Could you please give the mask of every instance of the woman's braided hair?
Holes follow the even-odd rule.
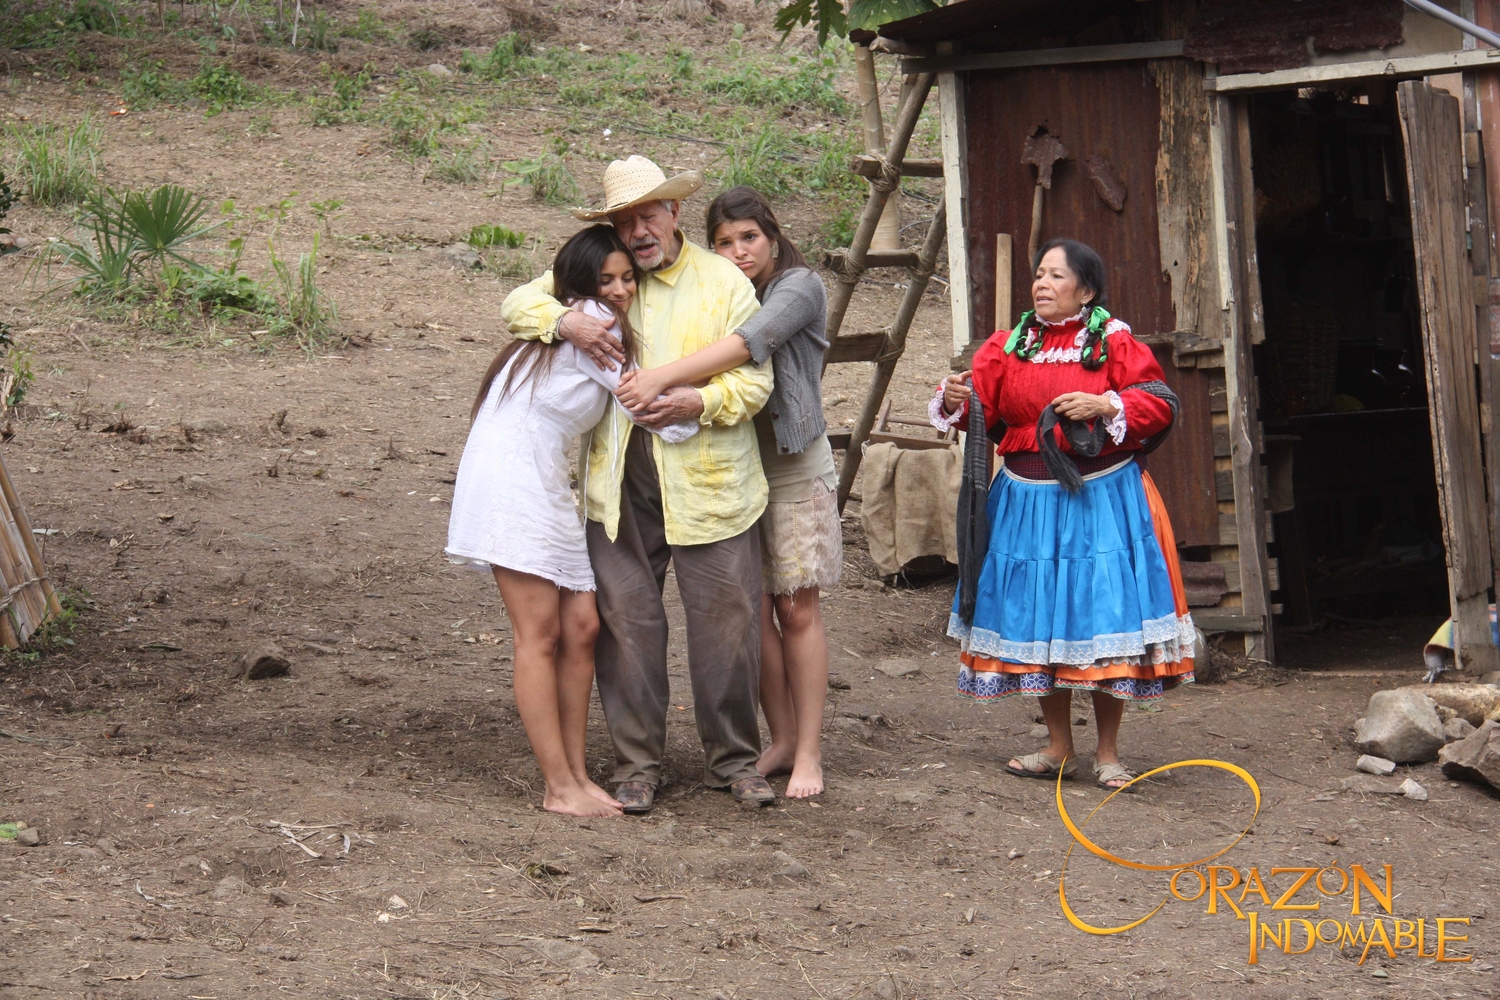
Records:
[[[1106,274],[1104,264],[1099,254],[1086,244],[1072,239],[1054,239],[1042,246],[1032,262],[1034,275],[1046,253],[1058,248],[1063,250],[1068,267],[1074,274],[1081,288],[1095,293],[1085,307],[1084,323],[1088,333],[1082,348],[1082,365],[1087,370],[1096,371],[1103,367],[1109,356],[1104,341],[1104,325],[1109,315],[1103,309],[1106,296]],[[1043,321],[1032,310],[1023,315],[1017,354],[1027,360],[1041,348]]]

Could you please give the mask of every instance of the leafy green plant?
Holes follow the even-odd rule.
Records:
[[[98,187],[100,168],[100,146],[104,129],[87,114],[83,119],[69,130],[50,125],[32,127],[10,126],[8,132],[17,147],[16,175],[34,204],[50,206],[80,203]]]
[[[785,34],[797,27],[814,24],[819,46],[825,45],[830,35],[841,38],[854,28],[873,29],[890,22],[919,14],[943,5],[942,0],[851,0],[847,17],[841,0],[794,0],[777,12],[774,23],[776,28]]]
[[[729,72],[704,79],[700,85],[705,92],[739,104],[779,108],[794,107],[841,116],[847,113],[849,105],[835,87],[840,67],[838,57],[832,53],[819,53],[812,56],[788,55],[782,72],[769,72],[761,64],[740,60]]]
[[[786,140],[776,128],[767,125],[750,137],[741,135],[731,144],[726,152],[728,163],[718,174],[723,186],[749,185],[768,195],[788,194],[793,188],[790,167],[796,165],[785,161],[795,159],[789,152]]]
[[[355,25],[345,27],[341,32],[346,36],[368,43],[391,40],[395,33],[384,23],[376,9],[372,7],[363,7],[359,10]]]
[[[190,89],[209,104],[207,115],[211,117],[227,109],[237,108],[254,101],[255,91],[241,75],[226,64],[204,60],[198,73],[189,83]]]
[[[512,230],[502,225],[494,224],[482,224],[472,227],[466,241],[476,248],[498,246],[512,249],[521,247],[526,241],[526,233]]]
[[[129,34],[132,27],[128,19],[122,15],[114,0],[78,0],[74,2],[22,3],[17,0],[0,0],[0,48],[28,48],[56,46],[71,37],[87,32],[96,32],[117,35]]]
[[[193,267],[199,266],[185,254],[192,252],[191,244],[222,226],[222,222],[202,223],[210,208],[203,198],[176,185],[163,185],[149,192],[131,192],[118,196],[111,190],[90,200],[87,210],[115,228],[118,235],[131,239],[138,245],[141,262],[152,261],[159,266],[175,261]]]
[[[168,72],[164,62],[149,60],[142,63],[127,63],[120,71],[122,101],[130,108],[148,108],[158,103],[181,96],[184,90],[183,84]]]
[[[321,10],[317,10],[308,21],[306,36],[306,46],[314,50],[332,52],[338,50],[338,44],[334,29],[334,22]]]
[[[278,322],[272,326],[278,332],[291,332],[303,346],[309,349],[333,337],[337,313],[336,304],[316,285],[316,259],[319,247],[319,236],[315,233],[311,252],[300,254],[294,266],[278,256],[274,242],[268,241],[279,307]]]
[[[18,199],[6,181],[4,173],[0,170],[0,220],[2,220]],[[0,241],[0,256],[16,252],[20,249],[11,241]],[[11,230],[0,226],[0,236],[6,236],[11,234]]]
[[[8,369],[0,378],[0,410],[11,410],[23,401],[28,390],[35,380],[31,365],[33,355],[30,350],[20,348],[15,344],[13,327],[0,320],[0,358],[8,358],[6,365]]]
[[[354,111],[359,109],[363,100],[363,93],[368,89],[372,76],[373,68],[372,64],[366,63],[357,73],[349,74],[332,67],[329,72],[330,83],[335,101],[336,109],[342,111]]]
[[[340,214],[339,210],[344,206],[343,200],[331,199],[320,202],[310,202],[309,208],[322,226],[327,235],[332,239],[331,228],[332,221]]]
[[[497,39],[488,53],[476,54],[464,49],[457,66],[461,72],[470,73],[485,79],[500,80],[524,71],[527,67],[532,48],[529,40],[515,32],[510,32]]]
[[[492,170],[488,144],[481,139],[451,151],[439,151],[432,159],[430,174],[442,180],[454,183],[477,183],[489,176]]]
[[[504,162],[503,169],[510,175],[502,186],[524,183],[531,188],[534,199],[551,204],[564,204],[577,203],[581,196],[578,186],[562,156],[555,152],[548,152],[532,159]]]
[[[424,24],[416,27],[408,35],[407,42],[410,47],[423,52],[430,51],[441,47],[447,42],[440,30],[429,24]]]
[[[388,142],[393,148],[414,157],[427,157],[439,147],[437,135],[440,126],[427,109],[403,93],[388,102],[386,118],[390,130]]]

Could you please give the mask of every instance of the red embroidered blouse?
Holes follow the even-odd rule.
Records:
[[[1108,359],[1098,371],[1089,371],[1081,364],[1081,348],[1086,335],[1083,322],[1078,318],[1043,326],[1041,349],[1029,360],[1003,352],[1010,332],[997,331],[975,352],[972,385],[983,406],[986,422],[991,430],[1002,419],[1007,428],[997,450],[1002,455],[1020,452],[1037,452],[1036,425],[1043,409],[1061,394],[1078,391],[1099,395],[1116,394],[1124,424],[1118,417],[1109,423],[1113,439],[1105,444],[1101,455],[1140,449],[1144,440],[1170,426],[1172,411],[1165,401],[1141,390],[1126,390],[1127,386],[1152,381],[1165,381],[1163,372],[1149,347],[1136,340],[1125,323],[1112,319],[1106,327]],[[941,413],[941,387],[933,411],[934,423],[963,426],[968,407],[951,416]],[[1062,451],[1072,451],[1060,427],[1054,429]]]

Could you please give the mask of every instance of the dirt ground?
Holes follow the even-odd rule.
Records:
[[[1031,702],[976,706],[954,697],[955,646],[943,636],[953,579],[887,586],[866,557],[856,502],[845,515],[845,582],[825,603],[835,672],[824,739],[828,794],[750,812],[703,786],[679,629],[670,652],[675,689],[663,795],[650,817],[579,822],[540,811],[540,782],[511,698],[509,628],[492,581],[442,559],[448,504],[475,381],[504,339],[497,306],[517,279],[455,268],[436,251],[484,220],[562,236],[575,225],[559,210],[469,187],[424,183],[410,165],[377,152],[368,128],[311,129],[294,110],[274,110],[271,135],[247,137],[248,110],[219,116],[165,107],[110,121],[105,155],[114,182],[179,181],[246,206],[343,198],[321,276],[354,343],[309,356],[285,347],[261,353],[227,334],[174,340],[66,297],[38,298],[21,255],[0,260],[1,315],[36,353],[37,382],[0,451],[44,544],[49,571],[81,608],[72,647],[0,667],[0,817],[38,827],[41,847],[0,846],[0,998],[408,997],[941,998],[1497,997],[1494,851],[1500,797],[1444,780],[1434,764],[1403,769],[1430,790],[1429,801],[1339,791],[1355,760],[1351,726],[1373,690],[1416,681],[1431,620],[1400,620],[1283,638],[1281,668],[1246,663],[1225,682],[1174,691],[1157,712],[1127,711],[1121,747],[1137,769],[1208,757],[1247,768],[1264,796],[1251,833],[1221,861],[1240,868],[1392,866],[1395,916],[1425,920],[1430,953],[1435,918],[1470,918],[1460,964],[1325,946],[1248,963],[1248,923],[1175,898],[1141,928],[1100,938],[1070,928],[1058,905],[1059,872],[1078,916],[1099,926],[1136,920],[1166,895],[1166,875],[1130,870],[1069,848],[1052,785],[1007,777],[1003,761],[1038,745]],[[1184,768],[1114,800],[1087,826],[1111,852],[1163,866],[1216,852],[1253,821],[1250,792],[1226,772]],[[917,411],[949,354],[946,292],[925,300],[893,389],[899,410]],[[108,91],[16,71],[0,82],[0,110],[63,120],[106,102]],[[230,679],[231,664],[268,639],[291,655],[291,676],[255,682]],[[517,111],[483,126],[517,155],[537,150],[544,116]],[[863,372],[843,365],[824,391],[832,425],[852,418]],[[875,330],[893,310],[899,289],[866,286],[849,323]],[[60,216],[21,205],[6,222],[34,240],[58,233]],[[1105,793],[1078,781],[1061,798],[1080,824]],[[1306,890],[1324,918],[1350,920],[1350,894]],[[307,247],[318,221],[297,208],[281,233]],[[786,207],[795,232],[816,229],[819,205],[795,200]],[[596,706],[588,752],[602,775],[610,752]],[[891,658],[920,669],[897,679],[874,668]],[[1090,713],[1078,712],[1080,749],[1092,748]],[[770,13],[745,5],[759,32]]]

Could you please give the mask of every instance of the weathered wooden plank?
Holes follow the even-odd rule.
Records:
[[[1225,75],[1204,80],[1204,86],[1208,91],[1223,93],[1307,86],[1337,81],[1376,77],[1405,77],[1422,76],[1487,66],[1500,68],[1500,49],[1478,49],[1467,51],[1454,51],[1396,58],[1335,63],[1268,72]]]
[[[863,269],[896,267],[913,268],[918,264],[918,255],[916,251],[908,250],[878,250],[870,249],[864,256],[862,265]],[[824,260],[826,266],[836,274],[845,276],[851,272],[851,251],[841,249],[826,252]]]
[[[906,158],[901,165],[901,176],[906,177],[925,177],[934,178],[943,176],[943,162],[941,158]],[[850,172],[866,178],[872,178],[880,175],[880,156],[860,153],[852,158],[849,165]]]
[[[950,303],[952,318],[952,346],[955,353],[962,351],[975,334],[974,307],[967,239],[967,160],[968,156],[965,121],[965,84],[963,78],[952,72],[938,74],[940,127],[945,199]],[[952,55],[953,42],[939,43],[940,55]]]
[[[1182,39],[1141,43],[1026,50],[994,53],[978,53],[965,56],[943,55],[902,61],[902,72],[907,73],[954,73],[982,70],[1172,58],[1183,56],[1184,44]]]
[[[886,350],[888,335],[886,330],[857,334],[843,334],[832,341],[824,356],[824,364],[858,362],[872,362],[878,360]]]
[[[1462,163],[1460,104],[1457,99],[1420,81],[1405,81],[1397,89],[1406,159],[1434,451],[1458,656],[1464,667],[1484,672],[1496,668],[1496,651],[1490,636],[1486,593],[1492,581],[1488,513],[1485,497],[1479,408],[1476,390],[1477,321],[1467,253],[1466,212]]]
[[[1160,93],[1160,123],[1155,178],[1161,269],[1168,277],[1175,316],[1174,330],[1199,332],[1201,336],[1217,339],[1219,332],[1217,275],[1213,254],[1213,198],[1208,143],[1209,113],[1208,96],[1203,89],[1203,66],[1186,60],[1163,60],[1148,64]]]
[[[1193,610],[1192,615],[1195,625],[1207,634],[1212,634],[1228,632],[1253,634],[1261,632],[1264,626],[1262,617],[1220,610]]]

